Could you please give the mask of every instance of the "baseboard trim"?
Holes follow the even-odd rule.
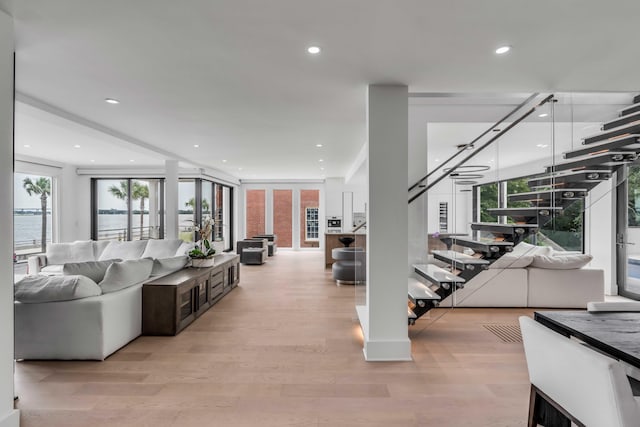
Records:
[[[363,351],[365,360],[373,362],[378,361],[412,361],[411,350],[411,342],[408,338],[400,340],[369,340],[365,339]]]
[[[19,427],[20,423],[20,414],[19,410],[13,410],[1,418],[0,419],[0,427]]]

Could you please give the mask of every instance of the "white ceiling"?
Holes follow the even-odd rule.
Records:
[[[632,91],[640,88],[640,78],[636,28],[640,7],[638,0],[609,2],[578,0],[501,1],[349,0],[217,0],[109,0],[0,0],[0,7],[14,15],[17,40],[17,90],[21,95],[88,123],[94,123],[124,136],[127,142],[105,141],[94,135],[79,145],[108,147],[104,155],[88,156],[106,165],[141,152],[135,145],[159,147],[165,155],[148,156],[147,162],[160,162],[171,153],[200,167],[216,168],[245,179],[304,179],[344,175],[366,139],[366,85],[372,83],[405,83],[413,93],[523,93],[535,91]],[[45,138],[52,151],[81,166],[91,166],[82,150],[59,146],[52,138]],[[502,43],[514,46],[511,53],[497,57],[492,51]],[[28,135],[34,121],[18,126],[16,136]],[[319,45],[324,51],[314,58],[305,51],[309,45]],[[117,107],[103,102],[107,96],[121,100]],[[52,133],[32,131],[32,137],[41,140]],[[112,145],[123,151],[114,159]],[[22,145],[18,140],[16,152],[21,155]]]

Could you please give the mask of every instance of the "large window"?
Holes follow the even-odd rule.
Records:
[[[527,239],[530,243],[546,246],[550,246],[558,250],[575,251],[583,251],[584,247],[583,221],[584,205],[584,200],[567,200],[563,199],[549,200],[538,199],[530,201],[509,201],[508,194],[527,193],[533,191],[528,185],[529,176],[505,181],[495,182],[481,185],[478,190],[480,201],[480,220],[484,222],[494,222],[498,219],[488,213],[487,209],[491,208],[506,207],[513,208],[524,207],[549,206],[550,202],[554,206],[563,207],[562,211],[551,218],[546,222],[541,224],[537,234]],[[504,201],[500,201],[500,193],[507,195]],[[508,218],[508,222],[513,222],[513,218]],[[541,188],[541,192],[546,191]]]
[[[318,210],[317,206],[312,208],[306,208],[306,215],[305,228],[306,232],[305,239],[307,241],[313,241],[319,239],[319,223]]]
[[[214,243],[224,250],[232,250],[233,240],[232,226],[233,228],[232,217],[233,193],[232,188],[218,183],[198,178],[181,180],[179,184],[179,198],[181,205],[179,220],[181,238],[186,241],[192,241],[200,238],[192,230],[193,224],[201,224],[206,217],[214,220],[214,227],[212,235]]]
[[[54,202],[52,189],[53,183],[53,177],[18,173],[14,173],[14,252],[17,259],[25,259],[29,254],[45,252],[47,244],[52,242],[53,228],[53,222],[52,218]]]
[[[314,190],[302,189],[300,192],[300,223],[305,225],[300,227],[300,247],[319,247],[319,220],[318,216],[319,202],[319,190]]]
[[[92,219],[92,240],[130,240],[159,239],[163,238],[164,209],[163,188],[163,179],[139,179],[124,178],[120,179],[92,179],[93,214]]]

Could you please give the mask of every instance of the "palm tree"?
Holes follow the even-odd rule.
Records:
[[[195,198],[191,197],[185,204],[185,207],[189,208],[193,211],[195,211]],[[202,209],[205,213],[209,211],[209,203],[206,199],[202,199]]]
[[[143,233],[144,223],[145,199],[149,199],[149,187],[146,185],[144,185],[137,181],[133,182],[132,192],[131,196],[133,200],[140,200],[140,226],[141,238]]]
[[[40,196],[42,213],[41,242],[42,251],[46,253],[47,218],[47,199],[51,193],[51,179],[44,177],[39,177],[35,182],[31,180],[32,179],[28,177],[23,180],[23,187],[30,196],[35,194]]]
[[[144,185],[137,181],[134,181],[132,186],[131,197],[132,200],[140,200],[140,222],[141,238],[142,236],[142,231],[144,227],[144,219],[145,199],[149,199],[149,189],[147,185]],[[115,197],[121,200],[124,200],[128,205],[128,181],[122,179],[119,186],[113,185],[108,188],[108,191]]]

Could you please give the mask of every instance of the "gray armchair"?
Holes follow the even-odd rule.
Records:
[[[262,264],[266,261],[268,254],[268,241],[265,239],[244,239],[246,240],[237,241],[237,252],[240,256],[240,262],[243,264],[250,264],[257,265]]]
[[[260,235],[256,235],[251,238],[256,239],[267,239],[268,241],[268,256],[274,256],[277,251],[277,235],[273,234],[262,234]]]

